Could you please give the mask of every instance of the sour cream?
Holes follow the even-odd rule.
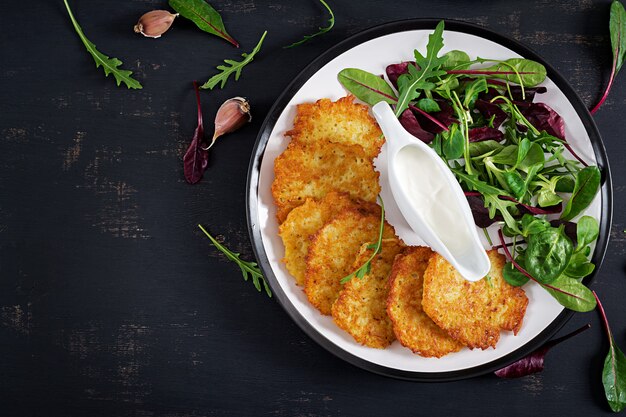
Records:
[[[409,202],[440,239],[454,257],[466,256],[471,250],[474,240],[466,223],[463,218],[460,206],[453,190],[441,175],[437,175],[441,169],[425,152],[414,146],[406,146],[399,151],[394,160],[394,168],[398,175],[398,184]]]

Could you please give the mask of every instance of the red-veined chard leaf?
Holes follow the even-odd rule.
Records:
[[[590,166],[585,168],[584,168],[577,173],[573,192],[560,218],[563,220],[571,220],[587,208],[594,198],[600,186],[601,175],[599,169],[595,166]]]
[[[221,15],[209,4],[203,0],[169,0],[169,5],[182,16],[192,21],[202,30],[206,32],[222,38],[229,42],[236,47],[239,47],[239,43],[231,36],[227,33]]]
[[[613,412],[621,412],[626,406],[626,358],[624,354],[617,345],[612,334],[605,311],[597,295],[594,290],[593,295],[597,303],[607,334],[609,341],[609,351],[605,359],[602,376],[602,380],[606,398]]]
[[[610,76],[607,86],[601,98],[591,111],[593,115],[602,105],[608,96],[616,76],[626,59],[626,11],[620,1],[614,0],[611,5],[610,14],[609,26],[613,58]]]
[[[450,71],[449,73],[465,74],[472,75],[484,75],[490,78],[496,78],[522,85],[532,87],[536,86],[545,80],[547,74],[546,69],[543,65],[535,61],[521,58],[512,58],[507,60],[499,62],[492,66],[475,70],[468,70]]]
[[[204,149],[204,134],[202,114],[199,90],[195,80],[193,84],[195,92],[197,104],[197,125],[190,145],[183,158],[185,179],[191,184],[195,184],[201,180],[204,172],[208,165],[208,150]]]
[[[414,114],[411,109],[406,109],[399,118],[401,125],[410,133],[417,138],[426,143],[430,143],[434,138],[434,134],[423,129]]]
[[[372,106],[382,101],[392,104],[394,104],[398,101],[395,93],[389,84],[383,79],[369,72],[360,69],[352,68],[346,68],[339,72],[338,77],[341,84],[352,94],[362,101]]]

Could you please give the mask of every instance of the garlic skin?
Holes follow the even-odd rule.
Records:
[[[142,15],[138,22],[134,27],[134,31],[137,33],[141,33],[144,37],[158,38],[170,28],[174,20],[179,14],[173,14],[165,10],[153,10]]]
[[[217,138],[225,134],[233,132],[252,120],[249,103],[245,98],[239,97],[235,97],[225,101],[218,110],[215,119],[215,131],[211,143],[206,149],[211,149]]]

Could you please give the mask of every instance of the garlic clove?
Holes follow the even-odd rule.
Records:
[[[213,137],[211,142],[207,149],[211,148],[219,136],[233,132],[241,127],[252,119],[249,102],[245,98],[239,97],[235,97],[225,101],[218,110],[215,119],[215,128]]]
[[[143,14],[134,28],[135,33],[140,33],[146,37],[158,38],[170,28],[174,20],[178,15],[179,13],[173,14],[165,10],[154,10]]]

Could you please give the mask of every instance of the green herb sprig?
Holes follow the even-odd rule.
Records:
[[[244,280],[247,281],[251,276],[254,286],[260,293],[263,287],[268,297],[272,297],[272,293],[266,280],[257,264],[258,263],[246,261],[240,259],[240,254],[230,250],[216,240],[202,225],[197,225],[210,240],[213,245],[219,250],[230,260],[236,263],[239,267],[242,273]]]
[[[262,35],[258,43],[250,54],[242,53],[243,61],[238,61],[227,59],[223,61],[228,65],[220,65],[216,67],[220,72],[214,75],[200,87],[203,89],[212,89],[220,83],[220,88],[224,88],[229,77],[234,73],[234,78],[236,82],[239,79],[242,69],[253,60],[255,56],[260,50],[267,33],[266,30]]]
[[[318,27],[319,31],[315,33],[310,35],[306,35],[299,41],[293,43],[289,45],[282,47],[286,49],[288,48],[292,48],[303,44],[307,42],[317,36],[321,35],[330,31],[334,27],[335,21],[335,17],[333,12],[329,5],[323,0],[319,0],[320,2],[326,9],[330,15],[328,21],[328,25],[324,27]]]
[[[119,59],[109,57],[96,49],[96,45],[89,40],[84,34],[73,14],[67,0],[63,0],[71,21],[74,27],[76,32],[87,50],[92,56],[96,64],[96,68],[102,66],[106,77],[112,73],[116,81],[118,87],[122,82],[130,89],[142,89],[142,85],[138,81],[131,77],[132,71],[119,68],[122,63]]]
[[[385,212],[384,203],[381,197],[377,197],[381,205],[381,214],[378,238],[377,239],[376,243],[369,244],[367,248],[374,251],[371,255],[359,268],[350,274],[342,278],[340,281],[341,284],[344,284],[348,282],[354,277],[361,279],[371,271],[371,263],[375,256],[381,252],[384,228],[385,218]]]

